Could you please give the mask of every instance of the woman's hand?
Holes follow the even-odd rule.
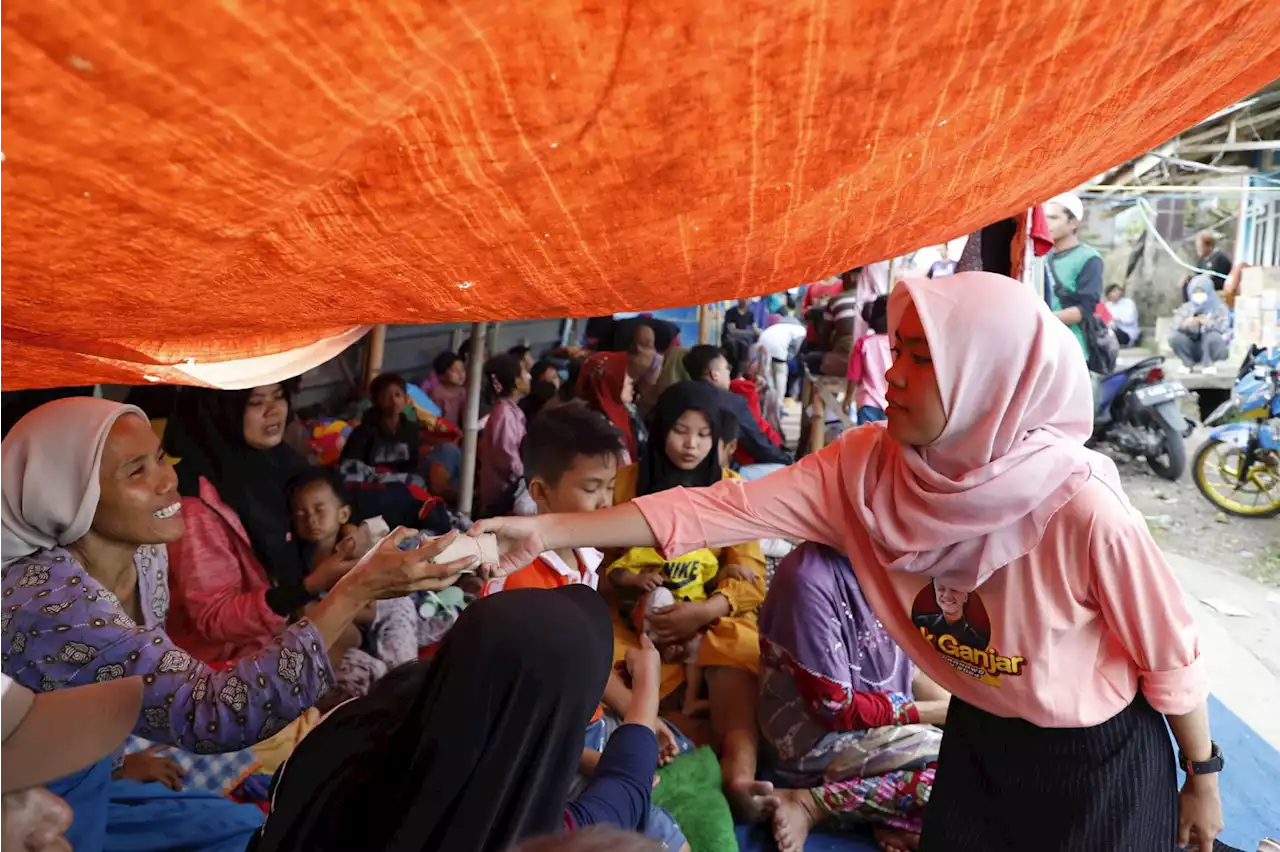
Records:
[[[549,549],[546,545],[543,532],[542,516],[494,518],[478,521],[467,534],[474,536],[490,532],[496,536],[500,555],[500,564],[495,572],[490,566],[483,567],[489,576],[505,576],[519,570],[534,561],[542,553]]]
[[[459,534],[455,531],[433,539],[427,539],[419,548],[401,551],[399,544],[418,534],[401,526],[372,552],[364,563],[346,575],[333,591],[350,591],[363,602],[399,597],[414,591],[438,591],[454,584],[464,570],[477,568],[477,559],[467,558],[441,564],[434,564],[430,561],[445,550]]]
[[[182,790],[182,779],[185,773],[179,765],[171,758],[160,756],[159,752],[169,749],[167,745],[152,745],[144,750],[126,755],[120,773],[120,778],[141,782],[158,782],[176,792]]]
[[[1179,795],[1178,846],[1198,852],[1212,852],[1214,840],[1223,828],[1223,821],[1217,774],[1188,777]]]
[[[719,611],[718,602],[726,600],[721,596],[714,596],[703,602],[678,602],[668,607],[656,608],[649,615],[649,630],[657,643],[662,646],[684,644],[699,631],[727,613]]]
[[[320,562],[304,579],[304,585],[311,594],[316,595],[328,591],[356,565],[359,559],[355,552],[355,538],[348,536],[337,543],[333,554]]]

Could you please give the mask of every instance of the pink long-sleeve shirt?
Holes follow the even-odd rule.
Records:
[[[266,592],[271,586],[265,569],[258,560],[241,521],[233,509],[222,500],[213,485],[201,477],[198,497],[182,497],[185,532],[181,539],[168,545],[171,602],[167,628],[174,643],[205,663],[217,663],[238,659],[270,645],[289,622],[266,605]]]
[[[971,593],[936,587],[930,577],[852,561],[861,588],[886,629],[926,673],[960,699],[999,716],[1024,719],[1044,728],[1096,726],[1131,704],[1140,688],[1151,705],[1162,714],[1188,713],[1208,696],[1207,678],[1200,663],[1196,628],[1178,584],[1141,518],[1124,496],[1094,477],[1050,520],[1037,547],[1004,567]],[[725,480],[707,489],[673,489],[635,500],[666,555],[719,547],[762,537],[804,538],[846,550],[844,530],[858,522],[847,513],[839,477],[841,442],[780,471],[755,481]]]
[[[520,447],[526,432],[526,417],[514,400],[503,398],[495,403],[479,441],[479,466],[478,489],[482,509],[491,509],[497,506],[509,489],[524,473]]]

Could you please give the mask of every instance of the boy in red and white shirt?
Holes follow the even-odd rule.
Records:
[[[614,487],[623,451],[622,435],[608,421],[586,406],[570,405],[541,413],[530,424],[521,448],[529,494],[540,514],[547,514],[595,511],[612,506]],[[557,588],[577,583],[597,588],[599,567],[604,557],[594,547],[545,552],[526,567],[508,576],[487,580],[480,595],[486,596],[508,588]]]
[[[530,421],[521,449],[529,493],[540,514],[591,512],[610,507],[624,446],[621,434],[604,416],[580,403],[543,411]],[[597,589],[603,554],[592,547],[544,552],[529,565],[509,575],[488,580],[482,588],[481,597],[516,588],[556,588],[580,582]],[[601,720],[605,707],[624,717],[630,705],[631,691],[614,673],[610,675],[603,698],[603,704],[591,721],[593,726]],[[657,730],[661,764],[667,764],[678,752],[678,745],[670,729],[660,719]],[[580,768],[582,775],[591,775],[600,754],[599,749],[586,748]]]

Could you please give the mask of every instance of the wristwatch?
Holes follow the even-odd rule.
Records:
[[[1222,750],[1216,742],[1211,742],[1211,755],[1209,759],[1204,761],[1188,761],[1185,755],[1179,749],[1178,760],[1180,768],[1189,776],[1211,774],[1221,772],[1224,767],[1225,762]]]

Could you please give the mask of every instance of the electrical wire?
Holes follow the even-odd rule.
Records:
[[[1149,232],[1155,240],[1169,255],[1176,263],[1186,269],[1196,273],[1214,276],[1224,279],[1230,277],[1212,270],[1202,269],[1187,263],[1180,258],[1176,252],[1167,242],[1157,229],[1151,215],[1155,213],[1145,198],[1138,198],[1135,207],[1145,222]]]

